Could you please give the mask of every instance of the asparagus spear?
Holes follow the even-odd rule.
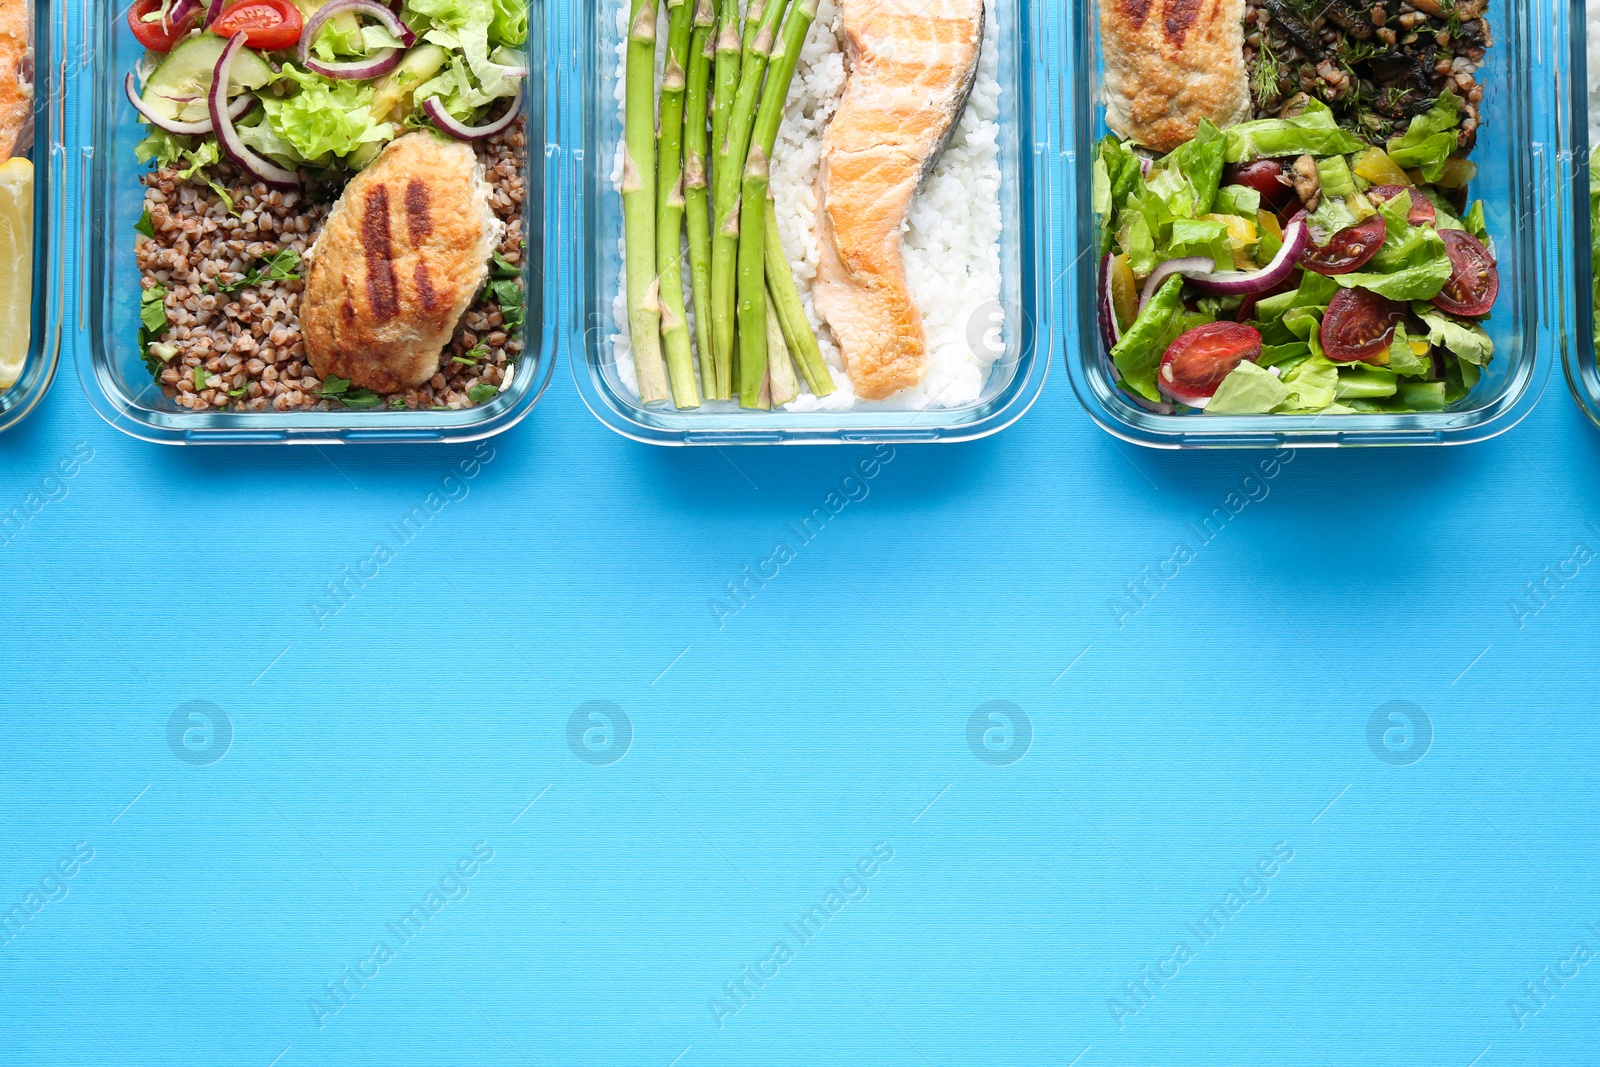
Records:
[[[762,84],[778,27],[788,0],[765,0],[756,32],[750,33],[748,21],[745,35],[749,43],[744,52],[737,96],[734,100],[724,141],[714,147],[713,206],[715,227],[713,234],[712,286],[713,341],[718,364],[720,395],[731,395],[735,304],[736,264],[740,233],[740,193],[756,110],[762,95]],[[762,201],[758,201],[751,217],[757,219],[756,234],[760,234],[759,217]],[[764,340],[764,315],[754,320]],[[770,143],[763,155],[770,156]],[[741,382],[747,377],[741,368]]]
[[[654,80],[656,24],[655,0],[633,0],[625,69],[624,162],[621,189],[624,213],[626,280],[629,326],[635,370],[641,402],[647,405],[668,400],[666,373],[660,346],[660,311],[655,242],[655,103]]]
[[[831,375],[822,356],[814,333],[808,320],[784,250],[769,189],[765,218],[764,254],[769,297],[788,349],[792,354],[809,389],[814,395],[824,396],[834,391]]]
[[[737,302],[739,334],[739,370],[741,406],[750,406],[759,393],[761,380],[767,373],[765,324],[767,299],[763,248],[766,229],[764,220],[769,183],[769,159],[773,150],[792,78],[804,40],[817,11],[817,0],[799,0],[787,19],[779,46],[772,52],[768,74],[753,128],[740,201],[740,225],[737,237]]]
[[[770,295],[766,307],[767,343],[771,407],[777,408],[795,399],[799,394],[799,384],[775,305]]]
[[[699,354],[702,389],[708,397],[715,397],[715,370],[710,339],[710,287],[711,249],[709,196],[706,169],[708,100],[715,47],[714,33],[716,17],[712,0],[697,0],[694,14],[684,120],[684,191],[690,262],[691,288],[696,315],[695,338]]]
[[[686,70],[691,30],[689,0],[666,0],[668,15],[667,45],[661,87],[659,126],[659,163],[657,181],[656,266],[659,279],[661,326],[668,375],[674,404],[680,409],[700,406],[682,287],[681,239],[685,202],[684,176],[682,171]]]
[[[739,0],[718,0],[719,6],[714,65],[715,70],[711,120],[710,159],[714,160],[723,147],[740,81],[741,53]],[[703,384],[706,395],[718,399],[728,399],[732,368],[723,369],[730,352],[717,344],[712,329],[712,301],[710,291],[703,299],[697,290],[696,297],[696,322],[704,322],[712,342],[708,349],[703,340],[701,353]],[[758,27],[761,0],[754,0],[751,11],[758,16],[746,24]],[[714,371],[710,377],[705,376],[704,367],[708,360]]]
[[[764,227],[761,218],[765,209],[769,166],[766,154],[759,143],[751,147],[745,169],[740,202],[741,223],[737,241],[737,302],[739,399],[741,408],[761,407],[760,397],[767,374],[767,316],[763,250]]]

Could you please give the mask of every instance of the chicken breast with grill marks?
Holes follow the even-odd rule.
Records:
[[[336,376],[378,393],[392,393],[419,386],[438,371],[440,355],[487,276],[489,261],[504,229],[489,207],[490,191],[473,148],[421,131],[397,139],[367,168],[349,182],[310,252],[300,312],[302,332],[310,363],[320,377]]]

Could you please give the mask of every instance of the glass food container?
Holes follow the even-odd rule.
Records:
[[[142,166],[133,153],[145,131],[124,95],[123,80],[144,53],[126,23],[126,6],[67,0],[77,4],[89,65],[75,94],[79,187],[70,209],[79,213],[81,233],[94,235],[72,250],[74,271],[83,280],[66,315],[79,377],[94,409],[114,427],[140,439],[169,444],[325,444],[375,442],[462,442],[506,431],[530,411],[548,384],[554,360],[555,271],[547,270],[559,245],[559,149],[547,139],[555,124],[555,80],[545,61],[554,30],[541,0],[530,0],[527,51],[532,76],[527,79],[524,111],[528,150],[524,230],[525,346],[510,385],[489,401],[464,410],[356,410],[272,412],[190,411],[163,397],[138,352],[140,276],[134,257],[135,224],[143,210]]]
[[[617,0],[604,0],[573,19],[571,37],[561,54],[568,97],[563,107],[561,141],[570,149],[569,178],[578,230],[561,265],[563,294],[570,294],[571,305],[562,309],[562,345],[571,357],[572,374],[585,403],[600,421],[623,436],[654,444],[822,444],[969,440],[996,432],[1018,419],[1038,396],[1048,370],[1051,333],[1046,326],[1051,244],[1050,172],[1057,149],[1055,127],[1045,106],[1046,58],[1034,30],[1047,4],[1034,0],[991,0],[985,30],[998,43],[1000,200],[1002,227],[1000,257],[1002,328],[998,338],[982,324],[968,328],[969,342],[989,345],[996,356],[976,402],[956,407],[893,411],[872,403],[846,411],[741,410],[734,401],[704,402],[700,408],[680,411],[670,404],[645,407],[619,374],[609,337],[617,331],[612,310],[621,271],[621,199],[610,178],[622,133],[616,58],[623,38],[616,19]]]
[[[33,411],[50,387],[56,371],[60,345],[63,266],[59,246],[62,218],[58,187],[63,171],[63,94],[59,89],[67,73],[66,8],[47,0],[32,0],[32,23],[34,66],[33,140],[26,157],[33,163],[33,244],[29,349],[16,383],[0,393],[0,432],[10,427]]]
[[[1573,0],[1566,13],[1572,28],[1569,53],[1571,94],[1568,135],[1571,148],[1571,175],[1572,245],[1564,252],[1574,265],[1570,315],[1572,334],[1563,349],[1565,374],[1572,393],[1587,416],[1600,426],[1600,371],[1596,358],[1597,298],[1594,244],[1597,233],[1595,211],[1600,204],[1600,173],[1591,168],[1594,143],[1589,133],[1591,124],[1600,124],[1600,106],[1591,112],[1588,87],[1590,78],[1600,77],[1600,72],[1590,69],[1587,40],[1588,12],[1600,19],[1600,4],[1593,0]]]
[[[1413,414],[1259,415],[1161,415],[1138,407],[1114,385],[1096,323],[1096,273],[1090,187],[1093,146],[1105,133],[1096,4],[1086,3],[1063,8],[1069,66],[1089,75],[1067,80],[1062,106],[1070,149],[1064,181],[1063,243],[1069,253],[1059,311],[1066,334],[1065,354],[1073,388],[1092,418],[1108,432],[1136,444],[1166,448],[1459,444],[1482,440],[1508,430],[1530,411],[1543,390],[1559,343],[1564,241],[1570,241],[1571,225],[1563,206],[1569,169],[1563,166],[1558,110],[1569,42],[1566,10],[1558,0],[1491,0],[1487,14],[1495,40],[1477,77],[1485,92],[1477,143],[1470,156],[1478,169],[1470,194],[1483,200],[1502,285],[1491,317],[1483,323],[1496,345],[1494,358],[1468,396],[1443,411]]]

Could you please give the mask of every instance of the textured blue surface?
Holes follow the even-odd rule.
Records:
[[[1170,454],[1124,447],[1090,425],[1056,367],[1035,410],[1005,434],[969,445],[917,449],[651,450],[605,432],[578,403],[566,368],[524,424],[481,448],[168,450],[122,438],[92,415],[68,367],[39,412],[0,439],[0,512],[27,516],[0,539],[8,611],[0,647],[0,920],[0,1031],[0,1063],[29,1065],[746,1064],[1578,1064],[1600,1062],[1600,893],[1596,892],[1594,645],[1600,614],[1600,439],[1556,382],[1524,425],[1470,449],[1296,453]],[[1030,731],[971,716],[998,700],[1020,708]]]

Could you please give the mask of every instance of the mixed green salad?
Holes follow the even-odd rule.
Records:
[[[252,177],[274,187],[301,185],[302,172],[359,169],[372,161],[390,140],[426,124],[462,141],[488,138],[510,126],[520,109],[528,61],[520,50],[528,33],[526,0],[397,0],[391,5],[369,0],[138,0],[128,12],[129,27],[148,53],[126,80],[126,96],[151,130],[135,151],[140,162],[185,163],[187,177],[226,157]]]
[[[1401,134],[1377,146],[1338,126],[1329,107],[1312,99],[1298,115],[1244,122],[1221,130],[1203,121],[1194,139],[1155,159],[1110,135],[1101,142],[1093,166],[1093,196],[1098,225],[1100,329],[1115,379],[1133,400],[1161,413],[1300,414],[1439,411],[1468,395],[1494,351],[1483,325],[1500,286],[1481,201],[1467,203],[1467,186],[1476,169],[1457,152],[1462,101],[1447,90]]]

